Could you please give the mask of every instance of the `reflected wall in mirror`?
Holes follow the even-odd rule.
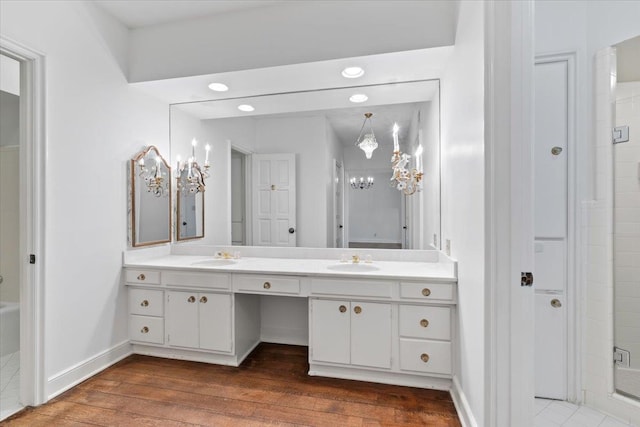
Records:
[[[188,174],[182,173],[178,178],[178,182],[176,195],[177,201],[177,217],[176,240],[190,240],[204,237],[204,191],[190,191]]]
[[[153,146],[149,146],[134,156],[129,163],[129,227],[130,231],[129,236],[130,245],[136,247],[171,242],[171,177],[170,166],[160,154],[157,148]]]
[[[173,158],[188,149],[192,137],[210,145],[211,177],[207,187],[205,244],[225,245],[238,244],[275,246],[288,240],[274,232],[274,243],[256,230],[255,222],[258,212],[270,211],[281,226],[275,229],[295,233],[296,239],[287,239],[302,247],[355,247],[421,249],[439,248],[440,232],[440,181],[439,80],[421,80],[409,82],[287,93],[244,98],[176,104],[171,106],[171,146]],[[421,191],[407,197],[391,183],[393,144],[392,131],[394,123],[398,123],[400,150],[412,156],[410,166],[415,167],[415,152],[421,145],[424,174]],[[355,145],[366,113],[373,113],[372,123],[378,146],[370,159],[366,159],[364,151]],[[276,194],[292,169],[296,196],[255,199],[258,184],[267,182]],[[295,168],[270,166],[268,178],[265,168],[256,169],[255,158],[266,155],[293,155]],[[373,176],[375,184],[368,190],[352,189],[349,179]],[[365,93],[369,99],[364,104],[354,104],[348,100],[355,93]],[[239,111],[238,105],[253,105],[254,112]],[[295,203],[294,209],[289,209],[289,203]],[[201,147],[198,156],[204,153]]]

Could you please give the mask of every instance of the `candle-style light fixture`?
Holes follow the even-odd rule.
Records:
[[[353,189],[367,189],[371,188],[374,184],[374,178],[370,176],[365,179],[364,177],[360,177],[359,179],[355,177],[350,178],[350,184]]]
[[[185,191],[191,193],[205,192],[205,185],[204,180],[210,176],[209,171],[210,166],[209,159],[210,145],[205,145],[205,161],[202,169],[196,160],[195,149],[198,143],[195,137],[192,141],[192,153],[185,163],[181,162],[180,156],[177,156],[176,176],[178,191]]]
[[[400,191],[407,195],[411,195],[420,190],[421,186],[421,181],[423,176],[422,167],[422,146],[420,143],[415,154],[416,160],[416,164],[415,168],[407,169],[411,156],[400,151],[398,137],[399,126],[395,122],[393,129],[394,151],[391,159],[393,172],[391,179],[392,184]]]
[[[371,118],[374,113],[365,113],[365,119],[361,128],[360,133],[354,144],[364,151],[367,159],[371,159],[373,152],[378,146],[372,126]],[[368,121],[369,127],[368,133],[366,132],[365,127],[367,124]]]
[[[138,174],[144,182],[147,192],[152,193],[155,197],[160,197],[168,195],[169,183],[169,179],[167,173],[169,166],[162,157],[155,146],[149,146],[133,158],[133,163],[137,164]],[[145,158],[151,151],[155,151],[155,157],[153,163],[150,167],[145,164]]]

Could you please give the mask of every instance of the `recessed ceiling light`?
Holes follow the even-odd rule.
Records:
[[[252,106],[247,104],[241,104],[243,105],[239,105],[238,108],[240,111],[247,112],[251,112],[255,110],[256,109]]]
[[[223,92],[228,91],[228,86],[222,83],[212,83],[208,86],[212,91]]]
[[[356,78],[360,77],[364,74],[364,70],[360,67],[355,66],[357,67],[349,67],[345,68],[342,72],[342,76],[346,78]]]
[[[368,100],[368,96],[364,94],[353,94],[349,99],[351,102],[356,103],[360,103],[364,102]]]

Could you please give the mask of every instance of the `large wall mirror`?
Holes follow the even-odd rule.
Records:
[[[209,145],[210,177],[205,181],[207,198],[203,199],[205,236],[199,243],[221,245],[427,249],[440,248],[440,104],[438,79],[286,93],[175,104],[171,105],[171,162],[193,150],[192,141],[197,140],[194,157],[205,158],[204,146]],[[411,156],[406,167],[413,169],[419,160],[423,174],[420,191],[408,196],[391,181],[394,144],[393,125],[398,125],[397,138],[400,151]],[[355,143],[359,136],[373,130],[378,146],[369,158]],[[371,119],[365,123],[366,113],[371,113]]]
[[[136,247],[170,242],[171,238],[171,173],[169,165],[154,146],[149,146],[134,156],[129,163],[129,239],[131,246]]]

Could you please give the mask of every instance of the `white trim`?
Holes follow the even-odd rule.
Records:
[[[132,354],[132,346],[128,339],[119,344],[79,363],[49,378],[47,382],[46,389],[47,398],[51,399],[91,377]]]
[[[317,363],[309,363],[308,376],[316,376],[360,381],[412,387],[445,391],[450,391],[452,386],[452,380],[448,378],[415,374],[411,372],[397,372],[377,370],[361,369],[355,366],[344,366],[328,365]]]
[[[478,424],[473,414],[467,398],[461,386],[457,376],[454,376],[452,386],[450,393],[461,423],[463,427],[478,427]]]
[[[581,216],[577,215],[579,203],[577,196],[577,164],[578,146],[576,142],[577,128],[577,76],[576,71],[577,51],[550,53],[536,55],[535,64],[562,62],[567,62],[567,132],[567,236],[566,240],[567,256],[567,291],[566,295],[567,305],[567,400],[576,403],[582,403],[582,394],[581,390],[582,376],[581,328],[582,324],[580,316],[581,310],[581,289],[578,285],[581,271],[577,261],[581,258],[576,255],[580,253],[581,227],[582,227]]]
[[[21,62],[20,151],[20,211],[22,220],[20,224],[20,259],[22,260],[20,285],[21,315],[21,359],[20,400],[23,405],[38,405],[45,402],[44,387],[44,276],[45,186],[46,147],[45,59],[44,55],[0,34],[0,52]],[[36,254],[36,264],[32,265],[28,263],[28,254]]]

